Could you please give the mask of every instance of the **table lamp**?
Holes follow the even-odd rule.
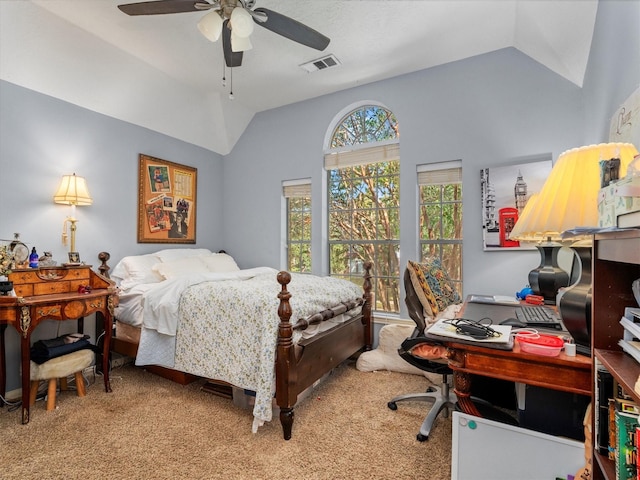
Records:
[[[69,255],[69,263],[79,263],[79,255],[75,248],[76,226],[77,220],[75,217],[75,210],[76,206],[84,206],[91,205],[93,202],[87,186],[85,178],[78,176],[75,173],[71,175],[64,175],[53,198],[56,204],[71,205],[71,215],[65,219],[63,230],[63,244],[66,245],[67,237],[66,229],[67,223],[71,223],[71,239]]]
[[[618,179],[626,175],[627,167],[638,152],[631,143],[607,143],[576,148],[563,152],[557,159],[550,174],[542,188],[530,214],[530,223],[542,230],[549,240],[562,241],[564,232],[581,228],[596,228],[598,224],[598,193],[601,187],[601,162],[616,159],[620,159]],[[590,233],[581,240],[570,245],[579,259],[580,273],[577,281],[559,294],[558,308],[565,326],[573,336],[580,353],[590,354],[591,302],[591,258],[592,238]]]
[[[569,274],[558,265],[558,255],[562,244],[553,240],[546,230],[544,222],[537,223],[533,220],[540,219],[532,216],[540,199],[540,193],[534,193],[528,200],[511,233],[510,238],[524,242],[535,242],[541,257],[540,265],[536,269],[531,270],[528,277],[529,285],[535,294],[543,297],[546,304],[555,304],[557,292],[561,288],[569,285]]]

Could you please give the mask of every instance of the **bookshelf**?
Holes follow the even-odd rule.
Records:
[[[637,305],[631,289],[632,280],[640,278],[640,229],[597,233],[594,238],[592,270],[593,285],[592,302],[592,319],[591,334],[594,364],[592,373],[596,374],[596,361],[608,370],[622,387],[640,404],[640,396],[633,389],[640,375],[640,364],[622,350],[618,343],[623,336],[623,328],[619,322],[624,313],[625,307]],[[593,454],[593,479],[616,480],[615,463],[594,449]],[[594,392],[591,403],[597,406],[597,399]],[[595,424],[591,430],[595,436]]]

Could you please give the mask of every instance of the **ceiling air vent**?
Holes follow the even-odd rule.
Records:
[[[299,66],[309,73],[340,65],[339,61],[332,53],[326,56],[306,63]]]

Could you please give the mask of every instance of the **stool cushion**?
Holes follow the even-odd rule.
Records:
[[[94,360],[94,353],[92,350],[84,349],[57,357],[40,364],[30,361],[30,376],[31,380],[45,380],[55,378],[62,378],[80,371],[92,364]]]

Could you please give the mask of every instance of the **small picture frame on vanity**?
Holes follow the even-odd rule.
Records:
[[[69,252],[68,255],[69,261],[67,265],[80,265],[80,257],[79,252]]]

